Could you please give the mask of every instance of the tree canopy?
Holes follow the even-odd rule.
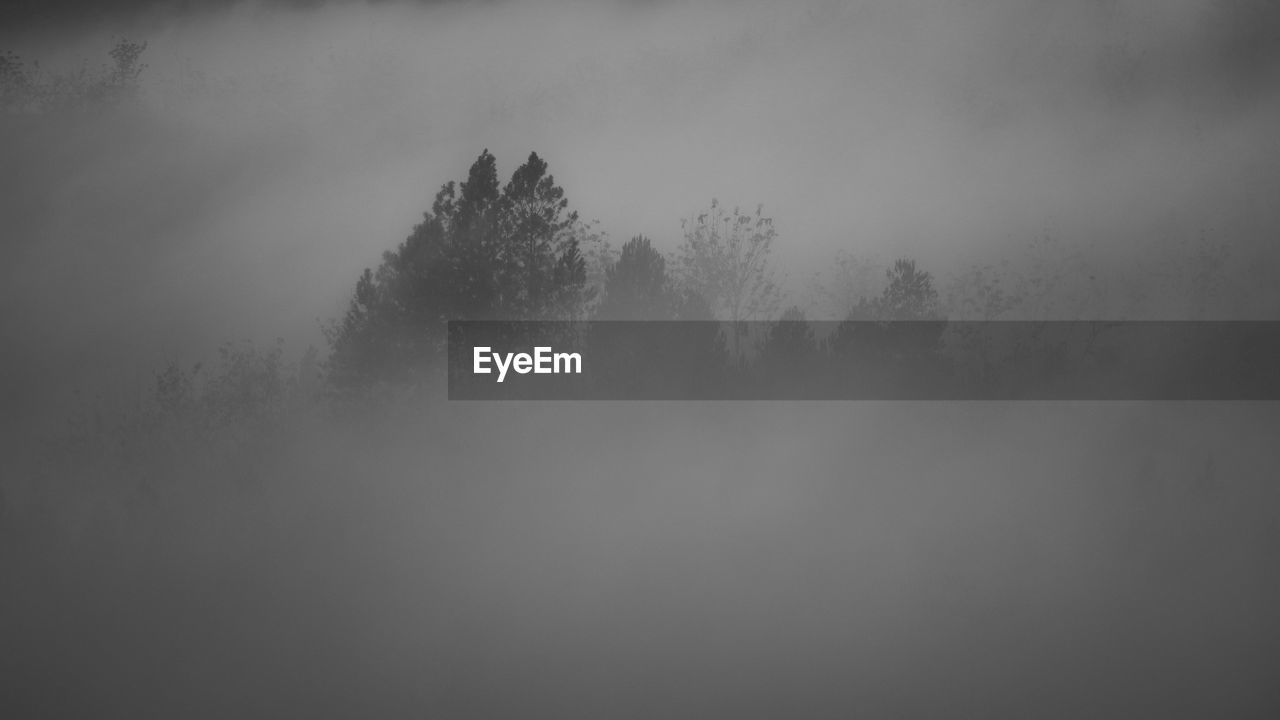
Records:
[[[636,236],[623,245],[617,261],[609,265],[606,269],[603,297],[595,312],[595,318],[603,320],[674,320],[679,310],[679,291],[667,272],[665,258],[653,247],[649,237]]]
[[[431,209],[396,250],[384,253],[380,267],[363,271],[345,315],[326,330],[332,351],[329,363],[330,379],[340,387],[380,380],[413,380],[444,348],[446,322],[451,319],[493,320],[576,319],[584,316],[594,291],[588,287],[586,262],[580,244],[583,229],[577,213],[569,209],[563,189],[556,184],[546,162],[533,152],[504,185],[499,184],[495,157],[485,149],[473,163],[463,183],[446,182],[435,196]]]
[[[86,64],[74,71],[46,72],[37,61],[29,61],[11,51],[0,52],[0,116],[45,116],[50,114],[115,107],[136,100],[139,92],[139,78],[147,66],[140,59],[148,44],[120,38],[108,53],[111,63],[92,72]]]
[[[775,281],[769,260],[776,234],[772,218],[764,216],[762,206],[757,206],[754,214],[743,213],[737,206],[729,213],[713,198],[709,210],[684,223],[684,236],[679,255],[681,276],[686,286],[706,299],[716,317],[736,323],[747,320],[768,320],[777,311],[780,301],[780,291]]]
[[[863,298],[852,308],[848,320],[904,321],[927,320],[939,320],[943,318],[938,292],[935,287],[932,274],[918,268],[915,260],[900,257],[886,272],[888,284],[879,296],[871,299]]]

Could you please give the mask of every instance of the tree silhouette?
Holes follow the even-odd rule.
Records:
[[[547,172],[547,163],[533,152],[504,187],[499,185],[495,157],[485,149],[472,165],[465,182],[443,184],[423,220],[396,250],[385,252],[379,269],[363,271],[344,317],[327,328],[331,351],[329,370],[331,382],[341,387],[378,380],[401,381],[416,379],[444,349],[446,322],[452,319],[492,320],[571,319],[582,317],[593,294],[586,284],[586,262],[578,243],[584,235],[576,212],[569,211],[564,192]]]
[[[797,388],[811,380],[818,366],[820,348],[813,329],[806,320],[803,311],[796,305],[785,311],[779,320],[771,325],[766,335],[757,360],[758,375],[775,390],[779,391],[789,388]]]
[[[880,313],[882,317],[893,320],[934,320],[941,319],[939,299],[931,273],[918,269],[914,260],[898,259],[886,273],[889,283],[883,292],[880,301]]]
[[[636,236],[623,245],[617,261],[607,267],[603,297],[594,315],[595,319],[605,321],[656,321],[640,329],[607,322],[592,326],[589,338],[589,353],[596,371],[594,376],[598,389],[607,396],[618,394],[635,397],[690,397],[710,384],[723,380],[726,367],[725,338],[721,324],[715,323],[708,303],[696,292],[680,285],[668,274],[666,261],[645,236]]]
[[[888,284],[877,298],[862,298],[828,340],[830,355],[837,365],[856,368],[854,372],[843,374],[846,380],[867,388],[899,386],[904,378],[918,379],[925,376],[923,368],[938,370],[938,345],[944,326],[938,295],[931,274],[918,268],[914,260],[904,258],[896,260],[886,272]]]
[[[636,236],[623,245],[618,260],[607,268],[603,297],[595,313],[596,318],[602,320],[666,320],[675,319],[681,303],[677,292],[667,274],[665,258],[653,248],[650,240],[643,236]]]
[[[930,273],[919,269],[913,259],[900,258],[886,272],[888,284],[879,296],[873,299],[861,298],[850,312],[848,319],[855,320],[899,321],[908,320],[940,320],[942,316],[938,293],[934,286],[933,278]]]

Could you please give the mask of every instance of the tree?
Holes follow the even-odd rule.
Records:
[[[608,321],[631,320],[657,321],[638,331],[606,322],[593,325],[589,338],[590,354],[596,371],[594,378],[604,393],[634,393],[633,397],[694,397],[698,391],[724,379],[726,367],[725,347],[721,324],[714,322],[710,309],[703,298],[688,288],[680,287],[666,271],[667,262],[646,237],[637,235],[623,245],[617,261],[607,267],[603,297],[596,310],[595,319]]]
[[[147,46],[146,42],[134,42],[121,38],[108,54],[113,64],[103,81],[108,86],[125,95],[132,95],[137,89],[137,82],[142,72],[146,68],[146,64],[140,62],[140,58]]]
[[[576,213],[569,210],[564,192],[547,172],[547,163],[532,152],[504,187],[499,185],[495,157],[485,149],[472,165],[465,182],[443,184],[429,211],[397,250],[385,252],[378,270],[364,270],[344,318],[328,326],[330,380],[341,387],[376,380],[403,381],[417,379],[430,362],[441,355],[446,339],[444,330],[448,320],[576,319],[583,316],[593,293],[587,285],[587,267],[579,242],[586,235]]]
[[[746,320],[771,317],[780,303],[780,294],[768,261],[776,235],[772,219],[762,215],[762,206],[758,206],[754,214],[744,214],[736,206],[730,214],[713,198],[709,211],[683,223],[684,237],[679,252],[681,278],[690,289],[704,297],[717,317],[736,323]]]
[[[771,325],[763,343],[757,363],[763,377],[776,389],[791,387],[796,388],[811,380],[817,367],[819,345],[813,329],[806,320],[804,313],[798,306],[792,306],[785,311],[779,320]]]
[[[770,326],[762,352],[762,357],[773,355],[785,358],[795,355],[811,353],[818,348],[813,330],[809,325],[802,310],[795,305],[786,310],[778,321]]]
[[[938,320],[942,318],[938,293],[934,286],[932,274],[917,268],[915,260],[900,258],[885,272],[888,283],[879,297],[873,299],[861,298],[851,311],[848,320],[902,321],[919,320]]]
[[[857,370],[842,376],[857,387],[869,389],[897,387],[902,391],[921,391],[919,383],[938,374],[941,360],[937,352],[944,326],[937,293],[931,274],[918,268],[914,260],[898,259],[886,272],[887,285],[878,297],[872,299],[862,298],[827,341],[833,360],[845,367],[853,366]]]
[[[38,61],[27,62],[11,51],[0,52],[0,113],[7,115],[42,115],[72,111],[94,110],[118,106],[137,99],[139,79],[146,66],[140,59],[148,44],[120,38],[108,53],[112,63],[96,74],[90,72],[85,64],[75,71],[50,73],[41,71]]]
[[[578,213],[568,211],[563,189],[555,185],[553,176],[546,174],[547,163],[532,152],[526,163],[517,169],[503,191],[498,208],[499,251],[498,262],[505,275],[502,309],[510,317],[550,319],[576,316],[585,297],[586,262],[571,230],[578,222]]]
[[[38,66],[26,63],[21,57],[11,51],[5,51],[0,54],[0,110],[15,114],[28,112],[36,106],[40,90],[38,71]]]
[[[666,271],[666,260],[652,246],[651,241],[643,236],[636,236],[622,246],[618,260],[607,267],[603,296],[595,314],[598,320],[674,320],[680,305],[680,299]]]

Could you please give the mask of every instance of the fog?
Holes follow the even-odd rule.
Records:
[[[352,418],[311,409],[257,436],[147,444],[112,425],[150,395],[165,363],[207,361],[222,341],[283,339],[289,360],[325,343],[319,327],[344,312],[359,273],[405,238],[440,188],[489,148],[504,178],[536,150],[576,208],[616,245],[641,232],[669,251],[712,198],[772,215],[788,304],[809,302],[809,279],[841,256],[917,259],[943,281],[974,265],[1029,264],[1028,244],[1047,237],[1131,286],[1163,287],[1137,311],[1095,291],[1091,316],[1180,317],[1179,280],[1146,272],[1194,272],[1205,242],[1230,245],[1213,319],[1276,319],[1280,175],[1280,16],[1263,2],[726,2],[131,3],[116,12],[16,4],[0,45],[54,73],[100,64],[119,36],[147,42],[138,104],[95,115],[8,124],[0,144],[0,330],[4,432],[0,493],[0,705],[10,717],[544,717],[761,716],[1272,717],[1280,707],[1280,603],[1276,407],[1265,403],[462,403],[414,396]],[[59,444],[74,422],[82,445]]]

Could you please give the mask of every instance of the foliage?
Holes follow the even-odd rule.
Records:
[[[147,66],[140,59],[147,46],[146,42],[134,42],[121,37],[108,53],[111,63],[92,73],[83,63],[77,70],[66,72],[45,72],[36,61],[28,61],[10,50],[0,54],[0,113],[11,116],[35,116],[109,108],[135,101],[138,96],[140,76]]]
[[[636,236],[622,246],[618,260],[607,267],[602,300],[596,309],[595,318],[602,320],[662,320],[675,319],[679,304],[678,293],[666,271],[666,260],[652,246],[651,241],[643,236]]]
[[[87,399],[57,435],[47,440],[37,459],[32,491],[49,514],[74,499],[76,503],[101,503],[138,510],[173,493],[203,485],[257,486],[270,472],[275,451],[305,425],[320,401],[315,349],[311,349],[296,363],[284,362],[282,340],[262,348],[249,342],[222,345],[214,363],[185,366],[173,361],[154,376],[154,387],[134,404],[115,407]]]
[[[818,357],[820,346],[815,337],[814,331],[807,321],[802,310],[795,305],[786,310],[778,321],[771,325],[766,336],[757,361],[766,371],[783,376],[803,377],[805,370],[811,366]]]
[[[440,357],[446,340],[444,330],[448,319],[495,320],[577,319],[585,316],[595,291],[587,285],[587,261],[581,246],[584,238],[592,238],[547,170],[547,163],[533,152],[502,188],[499,184],[494,156],[486,150],[474,162],[465,182],[443,184],[423,220],[396,250],[386,252],[377,270],[366,269],[361,275],[345,316],[326,330],[332,353],[329,362],[330,379],[339,389],[380,381],[401,382],[422,380],[432,361]]]
[[[902,258],[895,261],[892,267],[886,270],[887,285],[879,296],[872,299],[862,298],[852,309],[848,319],[888,321],[929,320],[942,319],[939,297],[931,273],[918,269],[916,262],[911,259]]]
[[[593,313],[603,299],[603,289],[607,282],[607,269],[618,260],[619,252],[611,243],[606,232],[598,228],[598,221],[579,221],[570,229],[570,233],[575,236],[586,264],[586,287],[601,289],[587,300],[585,311],[588,316]]]
[[[310,347],[299,362],[290,364],[283,361],[284,341],[278,338],[272,345],[261,347],[249,342],[223,344],[218,350],[217,359],[207,373],[203,362],[186,369],[173,361],[156,375],[154,394],[146,413],[156,423],[186,425],[207,430],[236,426],[269,425],[300,406],[314,402],[318,396],[317,351]]]
[[[679,265],[681,278],[688,288],[705,298],[716,317],[734,322],[772,317],[782,300],[769,260],[776,234],[772,218],[762,216],[762,206],[758,206],[754,214],[745,214],[736,206],[730,214],[713,198],[709,210],[683,222],[684,236],[679,251]]]

